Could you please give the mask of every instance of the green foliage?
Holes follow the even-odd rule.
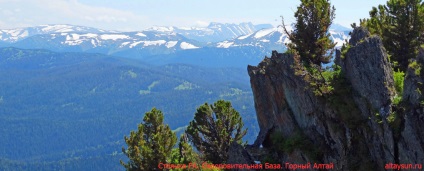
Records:
[[[188,138],[194,145],[197,149],[200,152],[204,155],[205,159],[214,163],[225,163],[228,158],[228,150],[232,142],[235,141],[241,144],[242,142],[242,138],[246,133],[248,129],[243,129],[243,123],[239,113],[234,109],[229,101],[219,100],[212,105],[206,103],[198,108],[193,119],[190,123],[186,131]]]
[[[180,158],[180,153],[178,148],[173,148],[171,152],[170,158],[169,159],[170,163],[179,164],[180,164],[180,160],[181,156]]]
[[[189,143],[189,140],[186,134],[185,133],[180,137],[180,141],[178,145],[179,149],[180,158],[179,159],[179,163],[187,164],[191,163],[195,163],[199,164],[201,163],[200,158],[200,156],[194,151],[192,147]]]
[[[416,61],[415,60],[409,64],[408,67],[414,70],[415,75],[418,76],[420,75],[421,71],[421,64],[420,64]]]
[[[422,93],[420,89],[418,87],[415,91],[420,95],[422,95]]]
[[[144,123],[139,123],[137,132],[132,130],[129,137],[125,136],[124,139],[128,146],[128,149],[122,148],[122,152],[129,158],[129,162],[125,163],[121,160],[121,164],[128,170],[157,170],[158,163],[168,163],[167,159],[171,154],[172,149],[176,142],[176,136],[168,126],[163,124],[163,115],[161,111],[154,108],[149,112],[145,113],[144,120],[143,118]]]
[[[397,113],[393,112],[392,113],[391,112],[387,118],[388,123],[390,124],[394,122],[396,118],[396,114]]]
[[[393,72],[394,75],[393,75],[395,86],[396,94],[394,98],[393,99],[393,104],[398,105],[402,99],[404,83],[405,73],[401,71],[398,70]]]
[[[384,5],[379,5],[378,7],[374,7],[370,12],[370,18],[368,19],[361,20],[361,25],[367,27],[370,32],[378,35],[382,38],[384,46],[392,58],[391,60],[394,65],[395,70],[399,69],[404,72],[406,71],[409,59],[412,59],[416,57],[418,52],[418,48],[424,43],[424,20],[424,3],[420,0],[390,0]]]
[[[401,95],[403,94],[404,80],[405,75],[404,72],[398,70],[394,72],[394,77],[393,77],[394,79],[396,92],[397,92]]]
[[[301,0],[301,4],[297,7],[297,11],[295,13],[296,22],[295,27],[293,32],[289,33],[285,27],[284,28],[285,33],[287,34],[291,42],[292,43],[287,44],[289,51],[294,50],[300,55],[302,63],[303,63],[307,66],[314,64],[319,67],[321,66],[321,63],[329,63],[331,58],[334,51],[333,48],[337,45],[330,40],[330,35],[328,31],[331,24],[335,17],[335,8],[331,6],[329,0]],[[328,53],[329,49],[332,52]],[[284,26],[284,19],[283,24]]]
[[[382,122],[383,119],[379,112],[376,112],[375,114],[376,122],[380,124],[382,124],[383,120]]]
[[[199,154],[195,152],[190,144],[189,145],[188,139],[186,134],[180,135],[180,139],[178,144],[178,148],[174,148],[172,151],[170,163],[175,164],[184,164],[187,166],[195,164],[196,165],[197,165],[199,169],[202,163]],[[182,171],[189,170],[187,171],[196,170],[200,170],[193,167],[189,167],[191,168],[184,168],[172,169],[170,170],[177,171]]]
[[[303,80],[309,84],[308,88],[312,90],[316,96],[325,96],[330,95],[334,88],[331,86],[331,82],[334,74],[338,73],[338,71],[334,72],[336,70],[324,70],[320,67],[314,64],[310,64],[309,66],[305,66],[301,63],[299,59],[300,59],[298,55],[295,52],[294,57],[294,63],[292,66],[295,72],[295,74],[303,78]]]
[[[350,48],[350,44],[346,41],[348,40],[346,39],[344,44],[342,45],[341,50],[341,59],[344,59],[347,53]]]
[[[402,100],[402,96],[398,95],[395,95],[393,98],[393,104],[395,105],[399,105]]]
[[[331,73],[331,77],[329,77],[330,86],[334,88],[333,89],[326,99],[328,103],[336,112],[339,116],[341,121],[346,124],[350,128],[354,128],[362,124],[363,124],[364,119],[361,115],[361,112],[351,98],[353,94],[351,86],[349,82],[345,79],[341,70],[340,66],[334,65],[332,70],[328,71]]]

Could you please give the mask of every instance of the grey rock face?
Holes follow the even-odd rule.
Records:
[[[399,151],[399,162],[422,163],[424,160],[424,109],[421,103],[424,99],[422,92],[424,89],[424,75],[423,70],[419,72],[412,68],[408,68],[405,79],[404,86],[404,92],[402,97],[406,104],[406,110],[403,115],[403,124],[404,126],[402,130],[398,145]],[[416,62],[420,66],[424,66],[424,49],[420,49]]]
[[[230,145],[229,149],[228,154],[229,152],[229,157],[227,163],[228,164],[255,164],[253,159],[248,152],[244,149],[242,145],[241,145],[236,142],[234,142]],[[249,169],[244,169],[247,170]]]
[[[349,38],[349,44],[353,46],[355,46],[365,38],[370,36],[370,34],[368,30],[362,27],[356,27],[352,33],[351,38],[350,40]]]
[[[350,89],[349,93],[342,94],[342,98],[347,101],[349,106],[356,108],[358,112],[350,111],[342,114],[335,105],[330,103],[330,96],[318,97],[308,88],[309,83],[305,82],[302,77],[295,73],[293,68],[294,60],[292,55],[273,52],[271,58],[266,58],[257,66],[248,66],[248,72],[251,79],[251,83],[260,130],[257,140],[251,147],[258,155],[259,146],[263,144],[263,149],[272,151],[272,141],[271,134],[278,134],[285,140],[290,139],[301,132],[302,137],[305,142],[311,142],[309,150],[316,149],[318,158],[311,157],[311,151],[295,147],[291,150],[284,150],[280,153],[274,152],[277,160],[282,164],[286,162],[297,163],[317,162],[322,163],[333,163],[336,170],[384,170],[385,164],[398,162],[405,163],[417,163],[424,156],[422,152],[423,146],[424,129],[420,125],[423,115],[414,114],[404,115],[405,125],[401,125],[399,129],[403,130],[401,135],[394,136],[394,132],[387,119],[392,112],[392,106],[391,99],[394,95],[394,84],[392,70],[380,38],[370,35],[366,29],[358,27],[353,32],[350,42],[350,47],[342,60],[340,52],[337,53],[337,63],[341,65],[342,73]],[[358,121],[354,125],[342,117],[357,115]],[[404,96],[415,97],[416,95],[405,92]],[[412,90],[414,85],[407,85],[405,80],[405,87],[410,86]],[[411,152],[414,148],[418,149],[417,153]],[[415,154],[409,158],[407,154]],[[260,159],[262,156],[254,156]]]
[[[417,89],[420,89],[421,84],[424,83],[424,78],[421,76],[424,75],[420,72],[424,72],[424,70],[416,73],[415,69],[411,68],[408,68],[404,84],[404,88],[403,99],[408,102],[413,106],[418,106],[423,97],[423,95],[418,92]],[[419,65],[424,66],[424,49],[420,49],[419,54],[416,60],[413,60]]]
[[[346,77],[350,82],[354,90],[358,92],[360,96],[366,99],[371,104],[373,109],[377,111],[383,110],[382,116],[387,116],[390,111],[391,96],[395,93],[391,92],[395,89],[389,89],[394,87],[393,74],[385,49],[383,48],[381,39],[376,36],[369,37],[369,32],[360,26],[353,31],[351,40],[350,41],[351,47],[347,53],[344,61],[343,72],[346,73]]]

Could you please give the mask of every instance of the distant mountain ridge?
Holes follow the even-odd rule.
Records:
[[[286,45],[284,44],[290,42],[290,41],[284,31],[284,28],[281,26],[270,28],[262,29],[250,34],[244,35],[231,40],[227,40],[220,42],[216,43],[216,47],[223,48],[235,47],[242,46],[257,46],[267,48],[270,50],[282,50],[280,49]],[[340,25],[335,24],[331,27],[329,32],[331,36],[330,38],[336,43],[336,47],[341,47],[343,44],[345,39],[349,39],[349,34],[350,30]],[[288,26],[287,29],[288,31],[292,30],[292,27]]]
[[[112,31],[107,31],[90,27],[61,24],[56,24],[58,25],[43,25],[32,27],[21,28],[11,29],[1,29],[0,32],[0,40],[4,42],[11,43],[13,43],[32,36],[37,35],[43,34],[60,33],[67,33],[71,32],[78,33],[95,33],[110,32],[114,32]]]
[[[263,24],[255,25],[250,22],[248,23],[233,24],[212,22],[206,27],[152,27],[147,30],[153,31],[164,32],[174,32],[182,35],[190,39],[202,42],[217,42],[238,37],[244,35],[250,34],[258,30],[274,27],[270,24]]]
[[[251,23],[242,23],[238,24],[220,23],[212,22],[206,27],[186,27],[164,26],[154,26],[142,31],[150,31],[162,33],[173,33],[180,34],[188,38],[201,42],[216,42],[238,37],[238,36],[252,33],[258,30],[266,28],[272,28],[273,26],[269,24],[263,24],[255,25]],[[89,27],[64,24],[58,24],[54,25],[42,25],[38,26],[21,28],[11,29],[0,29],[0,41],[8,43],[13,43],[32,36],[38,35],[60,33],[90,33],[94,34],[103,33],[132,33],[130,32],[123,32],[110,30],[106,30]]]
[[[152,27],[143,31],[129,32],[110,31],[88,27],[67,25],[46,25],[34,27],[4,30],[0,30],[0,47],[14,47],[28,49],[45,49],[60,52],[81,52],[100,53],[104,54],[138,59],[148,62],[160,65],[174,63],[186,63],[196,65],[212,67],[218,67],[222,64],[229,64],[229,67],[244,67],[249,64],[256,64],[266,55],[272,50],[285,51],[285,43],[289,42],[287,36],[283,31],[281,27],[273,27],[268,24],[255,25],[251,23],[232,24],[212,23],[205,27]],[[337,43],[337,47],[341,46],[345,39],[349,39],[349,29],[335,23],[330,30],[331,38]]]

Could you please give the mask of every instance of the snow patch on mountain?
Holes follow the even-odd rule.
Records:
[[[96,47],[97,45],[95,40],[93,39],[96,39],[98,43],[97,37],[99,36],[97,34],[89,33],[85,34],[69,33],[61,33],[60,36],[66,36],[65,41],[61,43],[73,46],[79,45],[86,41],[90,41],[93,46]],[[51,40],[52,39],[57,39],[55,38],[59,35],[57,34],[51,34],[52,36]]]
[[[92,40],[90,41],[94,48],[97,47],[96,41],[94,39],[90,39]]]
[[[186,42],[182,42],[180,45],[181,49],[186,49],[184,50],[189,49],[196,49],[200,47],[198,47]]]
[[[175,46],[178,42],[179,41],[170,41],[165,44],[165,45],[167,48],[171,48]]]
[[[72,26],[68,25],[42,25],[40,25],[45,27],[40,29],[42,30],[40,31],[47,32],[69,32],[76,31],[72,29]]]
[[[28,30],[18,29],[14,30],[0,30],[0,39],[2,39],[4,41],[10,41],[14,42],[18,40],[28,36],[29,35]]]
[[[159,46],[164,44],[168,41],[162,40],[158,40],[154,41],[146,41],[144,42],[144,46]]]
[[[334,43],[338,43],[335,45],[338,47],[343,45],[343,42],[344,44],[346,39],[347,41],[350,37],[344,33],[348,32],[347,31],[341,32],[337,32],[333,30],[330,30],[329,32]]]
[[[246,38],[251,36],[253,33],[250,34],[249,34],[242,36],[238,37],[237,39],[241,40],[246,39]]]
[[[120,34],[104,34],[106,35],[101,35],[100,38],[104,40],[112,40],[125,39],[129,39],[130,37],[126,35]]]
[[[132,48],[138,45],[139,44],[145,42],[143,41],[136,41],[138,42],[134,42],[130,44],[129,48]]]
[[[217,46],[219,48],[229,48],[232,44],[233,46],[234,42],[225,41],[223,42],[219,42]]]
[[[146,35],[141,32],[134,34],[141,37],[148,37]]]
[[[155,26],[150,28],[149,27],[148,31],[152,31],[165,32],[172,32],[174,31],[174,27],[157,26]]]
[[[271,33],[276,31],[276,30],[275,28],[272,28],[268,29],[264,29],[257,32],[256,33],[254,36],[256,39],[257,37],[257,39],[265,36],[271,34]]]
[[[121,43],[122,44],[118,47],[122,48],[126,46],[132,42],[125,42]]]

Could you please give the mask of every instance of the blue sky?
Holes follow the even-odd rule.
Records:
[[[120,0],[122,1],[114,0],[0,0],[0,28],[5,29],[11,28],[33,26],[45,24],[69,24],[87,26],[111,30],[129,31],[142,30],[154,26],[206,26],[211,22],[237,23],[244,22],[252,22],[255,24],[267,23],[277,25],[281,23],[280,16],[283,15],[287,23],[294,22],[294,12],[299,4],[299,0],[266,0],[262,1],[244,0]],[[368,17],[368,13],[371,8],[380,4],[384,4],[386,0],[332,0],[331,2],[336,8],[336,18],[334,22],[346,26],[353,22],[358,22],[360,18]]]

